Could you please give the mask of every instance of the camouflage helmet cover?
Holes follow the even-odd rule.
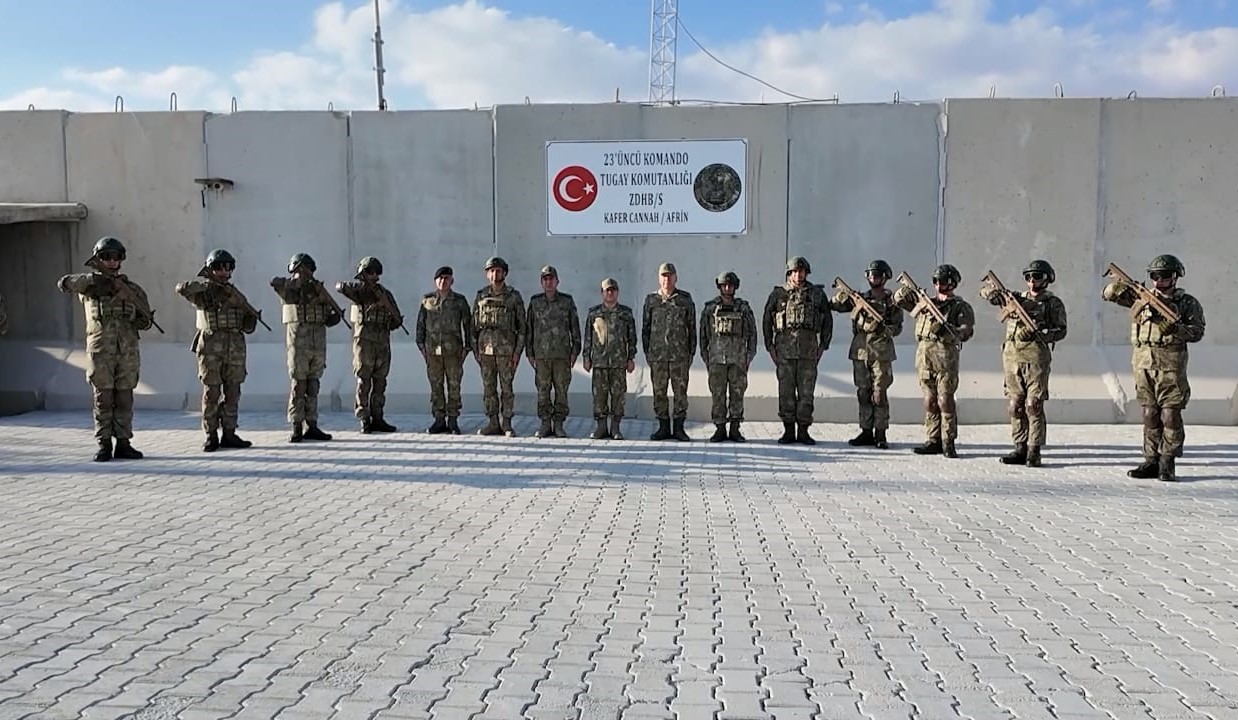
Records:
[[[788,274],[793,271],[799,269],[803,269],[807,273],[811,273],[811,266],[807,259],[802,256],[792,256],[787,262],[786,267],[786,271]]]
[[[492,268],[497,267],[502,269],[505,273],[509,271],[509,267],[507,262],[501,257],[495,256],[488,259],[485,264],[483,270],[487,271]]]
[[[1155,257],[1149,264],[1147,270],[1149,273],[1157,271],[1168,271],[1173,273],[1180,277],[1185,277],[1185,267],[1177,257],[1171,254],[1162,254]]]
[[[726,271],[717,276],[715,283],[720,289],[723,284],[731,284],[736,289],[738,289],[740,285],[740,279],[736,273],[732,271]]]

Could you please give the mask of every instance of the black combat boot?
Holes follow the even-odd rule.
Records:
[[[848,444],[855,447],[863,447],[875,445],[875,438],[872,430],[866,428],[862,428],[859,434],[855,437],[849,440]]]
[[[942,443],[938,440],[933,440],[931,441],[927,441],[922,445],[913,448],[913,453],[920,455],[933,455],[942,454],[943,450]]]
[[[113,457],[113,447],[111,438],[97,440],[98,449],[93,457],[94,462],[103,462],[110,461]]]
[[[292,423],[292,429],[289,438],[289,443],[298,443],[302,442],[304,436],[303,427],[303,423]]]
[[[217,431],[212,431],[207,434],[206,439],[203,445],[203,452],[214,452],[219,449],[220,443]]]
[[[1022,465],[1027,463],[1028,457],[1028,446],[1024,443],[1017,443],[1013,451],[1000,457],[999,460],[1002,464],[1017,465]]]
[[[1165,482],[1176,482],[1175,463],[1176,453],[1174,454],[1164,455],[1160,457],[1158,479]]]
[[[144,454],[132,446],[131,441],[127,439],[117,439],[113,456],[116,459],[131,460],[142,459]]]
[[[376,416],[371,419],[371,428],[373,432],[388,433],[393,433],[397,431],[396,427],[386,422],[382,416]]]
[[[671,427],[669,418],[658,418],[658,429],[650,435],[650,440],[657,441],[669,440],[672,436]]]
[[[611,418],[610,431],[610,437],[614,440],[625,440],[624,436],[621,431],[621,426],[622,416],[614,416]]]
[[[324,441],[330,441],[333,436],[321,430],[316,423],[309,423],[304,434],[305,440]],[[371,420],[372,429],[378,432],[378,428],[374,420]]]
[[[479,435],[488,436],[495,436],[503,434],[503,430],[499,423],[498,416],[491,415],[493,416],[488,416],[488,423],[477,431]]]
[[[552,421],[552,429],[553,433],[556,438],[567,438],[568,434],[565,428],[565,420],[561,419],[556,419]]]
[[[438,415],[426,431],[430,434],[445,434],[449,432],[449,426],[445,418]]]
[[[597,425],[594,431],[592,431],[589,437],[592,439],[606,439],[612,436],[607,427],[606,418],[603,416],[598,416],[596,420]]]
[[[501,429],[503,434],[508,437],[514,437],[516,434],[513,427],[511,417],[503,417],[501,425]]]
[[[462,433],[458,424],[458,417],[452,416],[447,419],[448,428],[447,432],[450,434],[459,435]]]
[[[885,430],[874,430],[874,447],[878,449],[888,449],[889,445],[887,439]]]
[[[1137,479],[1153,479],[1158,477],[1162,461],[1157,455],[1150,457],[1145,457],[1144,462],[1135,468],[1126,472],[1129,477]]]
[[[746,442],[746,437],[741,433],[740,428],[741,422],[738,420],[731,420],[728,435],[728,439],[733,442],[740,443]]]
[[[713,435],[709,439],[710,442],[720,442],[728,440],[726,425],[725,423],[715,423],[716,429]]]
[[[1035,446],[1033,445],[1028,447],[1028,452],[1026,460],[1026,467],[1041,467],[1042,463],[1040,446]]]
[[[682,418],[678,418],[673,421],[673,426],[672,437],[679,442],[690,442],[691,438],[687,434],[684,427],[685,420]]]
[[[799,422],[795,440],[800,444],[807,445],[815,445],[816,443],[815,439],[810,436],[809,431],[811,423],[800,423]]]
[[[777,440],[778,444],[791,444],[796,442],[796,428],[794,422],[784,422],[784,434]]]
[[[957,458],[959,457],[953,440],[945,440],[942,445],[942,452],[945,457],[950,458]]]
[[[252,447],[252,442],[244,439],[237,435],[235,430],[230,430],[224,429],[218,446],[222,448],[245,449]]]
[[[551,420],[548,418],[542,420],[538,429],[535,433],[535,438],[543,438],[550,437],[554,434]]]
[[[360,420],[360,432],[363,434],[370,434],[373,432],[372,423],[371,419],[365,418]]]

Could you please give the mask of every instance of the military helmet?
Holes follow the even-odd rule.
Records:
[[[737,274],[732,271],[726,271],[717,276],[715,285],[720,288],[723,284],[730,284],[737,290],[740,284],[740,280]]]
[[[494,256],[487,260],[483,269],[487,271],[492,268],[497,267],[501,269],[506,273],[509,272],[509,267],[507,262],[502,257]]]
[[[803,269],[807,273],[811,273],[811,266],[807,259],[801,256],[794,256],[787,261],[786,267],[786,271],[788,274],[793,271],[799,269]]]
[[[288,264],[288,273],[294,273],[298,267],[304,265],[312,272],[316,272],[316,263],[312,257],[308,253],[298,252],[291,257]]]
[[[205,266],[212,268],[218,265],[225,264],[232,264],[234,267],[236,263],[234,256],[228,251],[224,249],[215,249],[208,254],[205,261]]]
[[[1175,274],[1180,277],[1185,276],[1185,270],[1184,266],[1178,258],[1171,254],[1163,254],[1155,257],[1148,265],[1147,270],[1149,273],[1157,271],[1167,271]]]
[[[878,259],[869,263],[866,269],[866,274],[873,273],[878,273],[882,274],[887,278],[891,278],[893,275],[891,266],[884,260]]]
[[[957,268],[950,264],[941,264],[936,267],[932,275],[932,280],[945,279],[949,279],[953,285],[958,286],[961,282],[961,275]]]
[[[1051,283],[1055,282],[1055,271],[1049,262],[1042,259],[1038,259],[1030,262],[1022,272],[1025,277],[1030,273],[1044,273],[1047,283]]]
[[[383,271],[382,263],[375,256],[365,256],[358,262],[357,273],[358,277],[368,272],[372,272],[381,275]]]
[[[121,240],[112,236],[106,236],[99,239],[94,245],[92,257],[97,257],[103,253],[108,252],[114,252],[119,254],[121,260],[124,260],[126,256],[126,249]]]

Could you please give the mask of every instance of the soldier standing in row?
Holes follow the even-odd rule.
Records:
[[[627,386],[627,374],[634,373],[637,344],[634,314],[629,306],[619,304],[619,284],[612,278],[605,278],[601,284],[602,303],[590,308],[585,323],[582,356],[584,371],[592,373],[593,412],[597,425],[590,438],[622,440],[621,422],[624,415]]]
[[[484,267],[489,284],[477,292],[473,310],[474,334],[473,343],[483,382],[483,397],[488,424],[479,430],[479,434],[488,436],[499,435],[513,436],[514,394],[513,381],[525,340],[525,307],[520,292],[505,283],[510,267],[501,257],[491,257]]]
[[[888,389],[893,383],[893,362],[896,358],[894,338],[900,335],[903,329],[903,310],[893,301],[893,294],[884,287],[893,276],[891,267],[886,261],[878,259],[870,262],[866,270],[866,278],[869,289],[858,294],[880,317],[876,317],[857,306],[855,299],[841,288],[831,302],[831,308],[838,313],[851,313],[852,339],[848,356],[853,366],[853,377],[857,390],[860,433],[847,442],[853,447],[871,446],[881,449],[888,449],[887,432],[890,420]]]
[[[431,411],[435,419],[427,431],[432,434],[460,434],[458,419],[461,409],[461,386],[464,362],[468,354],[474,350],[473,341],[474,336],[473,317],[466,297],[452,290],[455,274],[450,266],[441,266],[435,272],[434,279],[436,290],[422,296],[416,323],[415,342],[425,361],[431,396]]]
[[[534,295],[530,301],[527,313],[527,339],[525,347],[529,363],[534,368],[537,393],[537,412],[541,423],[535,437],[567,437],[564,423],[569,413],[568,392],[573,366],[581,351],[581,333],[577,307],[571,295],[558,292],[559,279],[556,268],[548,265],[542,268],[540,279],[543,292]]]
[[[176,291],[197,308],[197,332],[190,348],[198,356],[198,376],[204,387],[201,407],[203,428],[207,437],[203,447],[204,452],[213,452],[221,448],[249,448],[253,444],[237,435],[241,387],[246,377],[246,334],[252,334],[261,318],[245,297],[230,281],[237,262],[228,250],[216,249],[209,253],[197,279],[182,282],[176,286]],[[222,439],[218,433],[222,426]]]
[[[677,274],[674,264],[667,262],[659,266],[659,291],[646,295],[642,316],[642,346],[653,384],[653,409],[660,426],[649,438],[655,441],[672,439],[683,442],[691,441],[684,428],[688,404],[687,391],[690,368],[697,344],[695,303],[690,293],[676,288]],[[674,394],[673,424],[667,388],[668,382]]]
[[[735,296],[741,280],[735,272],[724,272],[715,279],[719,295],[705,304],[700,320],[700,352],[708,372],[708,383],[712,400],[711,416],[716,428],[710,442],[729,440],[735,442],[746,442],[739,428],[744,418],[744,398],[748,385],[748,369],[757,352],[757,329],[754,314],[748,302]]]
[[[912,450],[917,454],[943,454],[949,458],[956,458],[957,418],[955,394],[959,384],[959,362],[962,344],[974,335],[975,316],[971,305],[953,293],[961,281],[961,274],[953,265],[943,264],[935,268],[932,278],[936,291],[934,297],[908,286],[900,287],[895,294],[895,302],[916,317],[915,332],[918,343],[915,362],[924,395],[926,442]],[[940,312],[946,322],[941,323],[923,302],[928,302]]]
[[[1015,313],[1007,313],[1002,352],[1005,391],[1008,401],[1014,450],[999,459],[1004,464],[1015,464],[1037,467],[1041,465],[1041,449],[1046,440],[1047,422],[1044,405],[1049,396],[1049,380],[1053,345],[1067,335],[1067,318],[1065,305],[1061,299],[1048,290],[1048,285],[1055,281],[1055,271],[1046,260],[1034,260],[1022,271],[1029,290],[1012,295],[1035,325],[1029,328]],[[993,305],[1002,306],[1007,300],[993,284],[984,284],[980,291],[980,296]]]
[[[403,326],[404,319],[399,310],[394,295],[379,283],[384,268],[376,257],[366,256],[359,261],[354,281],[336,283],[336,290],[353,302],[350,312],[353,325],[353,371],[357,381],[354,411],[363,434],[395,432],[397,428],[384,420],[387,380],[391,367],[391,333]]]
[[[299,443],[303,440],[329,441],[333,437],[318,427],[318,401],[321,377],[325,370],[327,350],[326,329],[338,325],[342,318],[322,283],[315,278],[316,261],[304,252],[294,254],[287,265],[291,277],[275,276],[269,283],[282,302],[282,317],[286,330],[286,360],[291,382],[287,415],[291,428],[289,443]]]
[[[1138,401],[1142,408],[1144,462],[1127,473],[1131,478],[1176,481],[1175,461],[1184,441],[1183,411],[1188,405],[1191,391],[1187,375],[1188,344],[1201,341],[1205,332],[1205,320],[1202,306],[1196,298],[1176,286],[1177,279],[1185,275],[1185,267],[1175,255],[1163,254],[1154,258],[1147,268],[1152,285],[1151,293],[1178,317],[1167,317],[1142,298],[1132,286],[1121,280],[1112,281],[1103,290],[1103,299],[1132,309],[1131,324],[1132,363]]]
[[[778,382],[779,416],[784,426],[784,434],[777,440],[781,444],[799,443],[814,446],[809,430],[813,422],[814,394],[820,359],[832,340],[833,323],[829,301],[821,287],[806,281],[812,267],[804,257],[795,256],[788,261],[786,269],[787,283],[773,288],[765,305],[762,324],[765,345],[775,366]]]
[[[95,244],[92,256],[84,263],[95,272],[66,275],[59,279],[57,286],[61,291],[78,293],[84,307],[86,323],[87,380],[92,385],[94,430],[98,448],[93,460],[102,462],[112,459],[141,459],[144,455],[131,445],[134,391],[139,379],[140,363],[139,332],[151,328],[154,321],[145,290],[120,272],[127,251],[121,241],[114,237],[103,237]]]

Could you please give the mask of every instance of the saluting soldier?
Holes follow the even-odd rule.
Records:
[[[286,359],[291,382],[287,415],[291,428],[289,443],[299,443],[303,440],[328,441],[333,437],[319,428],[318,400],[321,377],[325,370],[327,350],[326,329],[338,325],[342,319],[322,283],[314,277],[316,262],[309,254],[300,252],[293,255],[288,264],[289,277],[275,276],[269,283],[282,302],[282,317],[286,330]]]
[[[394,295],[379,282],[384,269],[379,259],[367,255],[359,261],[354,281],[337,283],[336,290],[353,302],[350,312],[353,325],[353,370],[357,379],[354,412],[363,434],[395,432],[397,428],[385,421],[384,413],[386,398],[387,379],[391,368],[391,334],[403,325],[404,319],[400,312]]]

